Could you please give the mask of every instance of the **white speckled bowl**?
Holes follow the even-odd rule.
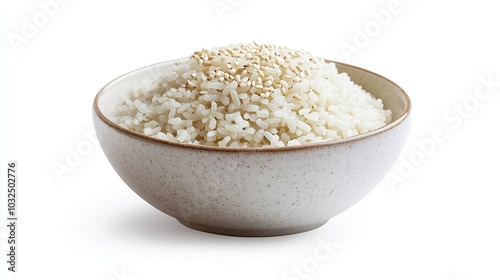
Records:
[[[115,79],[103,88],[96,96],[93,107],[93,119],[97,135],[103,150],[111,164],[126,184],[143,199],[161,211],[179,220],[182,224],[195,229],[212,233],[241,236],[271,236],[298,233],[319,227],[366,196],[383,178],[397,159],[406,140],[410,125],[410,99],[398,85],[375,73],[356,67],[336,62],[339,72],[347,72],[352,80],[377,97],[382,99],[386,107],[393,111],[393,120],[390,124],[368,133],[344,139],[292,147],[270,148],[223,148],[174,143],[149,137],[120,127],[109,119],[117,104],[125,99],[133,85],[151,77],[159,69],[173,63],[169,61],[142,68]]]

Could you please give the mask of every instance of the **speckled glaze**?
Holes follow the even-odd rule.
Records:
[[[168,61],[137,70],[118,78],[107,85],[96,96],[93,108],[93,119],[97,135],[103,150],[111,164],[126,184],[143,199],[161,211],[177,219],[183,224],[191,228],[212,233],[241,236],[270,236],[291,234],[307,231],[321,226],[331,218],[355,204],[370,192],[382,179],[396,161],[406,140],[410,125],[410,100],[401,88],[382,76],[360,68],[336,62],[339,72],[347,72],[352,79],[384,102],[385,106],[393,111],[393,121],[384,127],[368,133],[344,139],[292,147],[270,148],[223,148],[174,143],[145,136],[120,127],[109,120],[110,113],[129,93],[131,86],[147,78],[172,62]]]

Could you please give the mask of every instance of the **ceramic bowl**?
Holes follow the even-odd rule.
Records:
[[[153,76],[160,70],[174,62],[168,61],[139,69],[113,80],[98,93],[93,103],[93,121],[100,144],[111,165],[127,185],[144,200],[161,211],[175,218],[184,225],[197,230],[220,234],[242,236],[271,236],[291,234],[307,231],[321,226],[331,218],[352,206],[368,194],[384,177],[396,161],[407,138],[410,126],[410,98],[398,85],[376,73],[346,64],[336,63],[339,72],[346,72],[352,80],[377,97],[382,99],[385,106],[393,111],[393,122],[371,132],[343,139],[291,147],[269,148],[224,148],[175,143],[146,136],[118,126],[110,118],[116,106],[124,100],[133,86]]]

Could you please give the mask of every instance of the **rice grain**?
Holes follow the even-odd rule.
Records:
[[[117,107],[114,121],[124,127],[163,140],[202,145],[225,147],[271,147],[292,146],[322,141],[339,139],[365,133],[385,125],[391,121],[391,111],[383,108],[382,102],[351,81],[347,74],[338,72],[334,63],[329,63],[306,52],[273,45],[249,43],[198,51],[189,57],[179,59],[148,84],[135,86],[130,93],[129,98]]]

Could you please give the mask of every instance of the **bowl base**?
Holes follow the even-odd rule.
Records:
[[[212,227],[178,219],[179,222],[185,226],[199,231],[222,235],[234,236],[243,237],[266,237],[288,235],[300,233],[312,230],[320,227],[326,223],[327,221],[309,225],[294,227],[287,228],[269,229],[243,229],[237,228],[233,229]]]

